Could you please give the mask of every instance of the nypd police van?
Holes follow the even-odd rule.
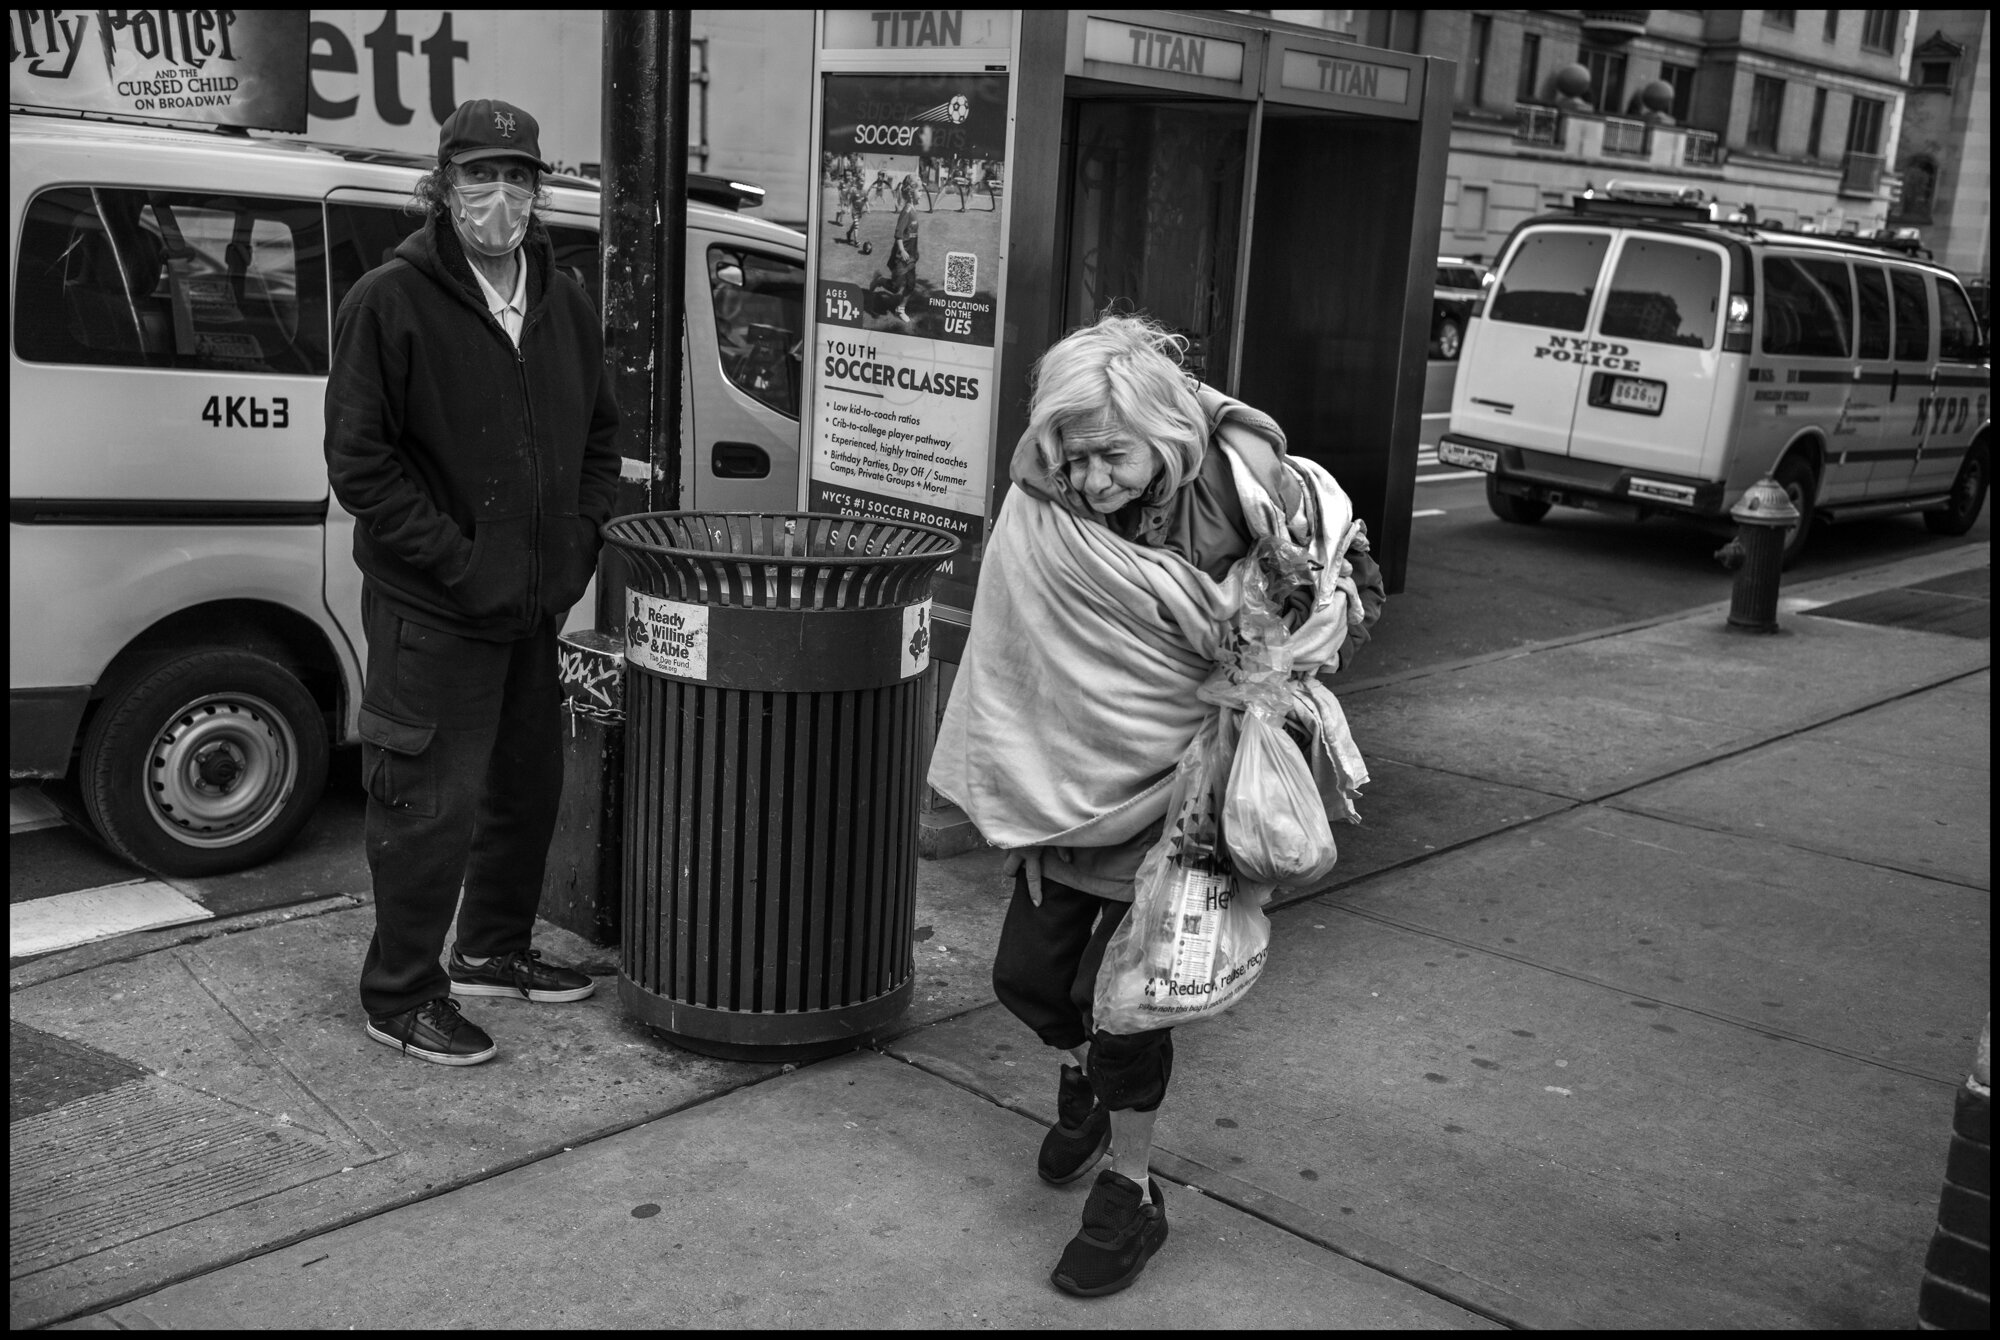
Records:
[[[1949,270],[1866,243],[1709,221],[1706,208],[1580,198],[1574,212],[1539,216],[1518,225],[1504,248],[1495,282],[1469,324],[1440,460],[1485,472],[1489,506],[1503,520],[1532,524],[1557,505],[1721,521],[1749,486],[1768,474],[1785,488],[1804,519],[1787,536],[1786,562],[1797,557],[1814,522],[1918,511],[1934,532],[1961,535],[1975,523],[1986,496],[1990,468],[1989,355],[1965,292]]]
[[[168,875],[208,875],[251,866],[280,850],[307,820],[323,789],[329,747],[355,741],[365,657],[350,516],[330,498],[323,452],[323,401],[334,311],[361,274],[387,260],[420,219],[402,209],[427,158],[245,135],[17,113],[10,118],[10,778],[75,778],[85,810],[106,842],[135,864]],[[790,510],[796,497],[804,238],[793,230],[692,200],[688,210],[682,505],[711,509]],[[600,283],[597,183],[551,176],[547,223],[558,258],[595,297]],[[741,204],[754,189],[691,176],[690,194]],[[570,626],[589,626],[589,597],[570,614]]]

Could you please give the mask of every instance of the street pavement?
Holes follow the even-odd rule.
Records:
[[[1341,697],[1373,774],[1332,885],[1274,910],[1272,960],[1247,1002],[1219,1022],[1184,1029],[1155,1147],[1172,1236],[1133,1289],[1103,1301],[1065,1298],[1046,1280],[1090,1185],[1041,1186],[1033,1155],[1053,1112],[1056,1059],[992,999],[988,971],[1008,888],[991,850],[919,865],[916,1001],[877,1048],[802,1066],[714,1060],[668,1045],[617,1010],[614,955],[546,926],[538,943],[598,974],[599,994],[571,1007],[479,1000],[467,1008],[502,1046],[495,1063],[457,1071],[401,1058],[364,1037],[354,985],[373,919],[365,887],[331,887],[343,865],[312,845],[255,876],[299,881],[295,906],[130,935],[11,967],[10,1320],[14,1327],[395,1326],[1908,1327],[1935,1214],[1955,1091],[1968,1068],[1990,995],[1990,545],[1978,544],[1786,589],[1778,636],[1728,631],[1723,606],[1347,685]]]

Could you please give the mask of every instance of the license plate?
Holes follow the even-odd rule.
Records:
[[[1662,382],[1623,377],[1612,377],[1608,390],[1608,401],[1611,407],[1651,414],[1660,414],[1663,408],[1666,386]]]
[[[1497,452],[1444,440],[1439,447],[1439,458],[1441,462],[1471,468],[1490,473],[1497,469]]]

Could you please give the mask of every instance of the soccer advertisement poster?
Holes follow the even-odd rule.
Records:
[[[1008,74],[848,74],[823,74],[821,132],[813,227],[816,259],[809,468],[806,505],[810,510],[914,522],[951,531],[966,545],[961,557],[939,571],[940,596],[969,609],[971,572],[983,541],[991,469],[998,293],[1004,239]],[[963,594],[941,589],[963,583]]]

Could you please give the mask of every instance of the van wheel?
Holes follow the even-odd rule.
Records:
[[[1433,346],[1438,357],[1447,361],[1454,361],[1458,359],[1462,346],[1462,328],[1456,320],[1449,318],[1440,322],[1435,334]]]
[[[325,784],[329,746],[318,706],[291,672],[266,657],[241,651],[207,650],[154,662],[102,704],[84,739],[80,781],[86,810],[102,837],[124,858],[159,875],[190,877],[216,875],[260,864],[287,846],[316,808]]]
[[[1786,533],[1780,568],[1789,569],[1803,551],[1809,537],[1814,519],[1817,478],[1811,466],[1801,458],[1788,456],[1773,473],[1772,478],[1785,491],[1802,519]]]
[[[1503,493],[1498,490],[1496,476],[1488,474],[1485,481],[1486,498],[1491,511],[1502,520],[1519,524],[1534,524],[1546,516],[1551,506],[1548,502]]]
[[[1964,458],[1954,480],[1948,506],[1922,513],[1926,525],[1933,533],[1954,537],[1966,534],[1977,521],[1988,491],[1990,465],[1988,444],[1982,442],[1972,445]]]

